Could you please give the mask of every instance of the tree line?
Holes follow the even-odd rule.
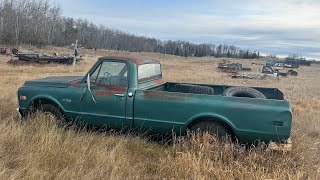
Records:
[[[241,58],[259,58],[259,52],[246,50],[241,49],[235,46],[222,44],[218,45],[206,43],[201,44],[197,44],[186,41],[176,41],[170,40],[164,41],[154,38],[140,36],[114,29],[111,29],[102,25],[97,25],[84,19],[76,19],[62,16],[62,9],[60,5],[47,0],[0,0],[0,44],[9,45],[15,45],[26,44],[38,46],[54,45],[55,46],[65,46],[75,42],[77,38],[79,43],[88,48],[100,48],[112,50],[116,50],[136,52],[155,52],[159,53],[183,56],[193,56],[202,57],[207,56]]]

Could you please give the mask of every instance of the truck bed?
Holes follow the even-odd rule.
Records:
[[[186,93],[183,91],[181,91],[181,87],[178,85],[181,84],[192,85],[208,87],[213,88],[213,94],[205,94],[208,95],[215,95],[222,96],[224,91],[228,88],[231,87],[235,87],[233,86],[221,85],[217,85],[197,84],[191,84],[181,83],[167,82],[160,85],[146,89],[146,90],[157,91],[176,92]],[[259,91],[265,95],[267,99],[282,100],[284,100],[284,96],[282,92],[279,89],[275,88],[269,88],[255,87],[251,87]],[[195,94],[203,94],[201,93],[192,93]]]
[[[280,141],[288,139],[290,134],[292,115],[289,102],[285,100],[282,92],[276,88],[272,88],[252,87],[265,95],[266,99],[243,97],[224,96],[224,92],[227,88],[236,86],[220,85],[190,84],[169,82],[151,86],[146,86],[137,90],[135,95],[134,106],[134,126],[152,128],[157,133],[170,128],[179,133],[186,132],[182,130],[187,128],[193,120],[206,117],[213,118],[226,123],[232,130],[237,138],[241,142],[252,142],[258,139],[266,142],[270,140],[275,141]],[[201,86],[213,88],[213,94],[193,93],[186,93],[181,87],[181,85]]]

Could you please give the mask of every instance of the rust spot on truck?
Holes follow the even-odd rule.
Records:
[[[156,91],[152,91],[144,90],[143,93],[143,97],[147,99],[163,100],[166,101],[188,101],[191,99],[184,95],[176,93],[170,92],[172,93],[166,92]]]
[[[121,92],[122,93],[126,91],[127,87],[125,86],[118,86],[110,85],[96,84],[96,87],[100,90],[115,91]]]
[[[120,86],[106,85],[98,84],[96,85],[97,89],[94,93],[96,96],[114,96],[116,94],[122,94],[126,91],[127,87],[125,86]]]
[[[81,80],[80,79],[78,80],[72,81],[68,83],[68,87],[71,86],[79,86],[81,84]]]
[[[129,62],[133,63],[137,65],[151,63],[160,63],[160,61],[152,59],[146,58],[134,58],[130,57],[118,56],[107,56],[99,58],[100,59],[116,60],[120,60]]]

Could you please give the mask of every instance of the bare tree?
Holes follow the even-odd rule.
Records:
[[[242,50],[234,46],[207,44],[196,44],[185,41],[174,41],[170,40],[166,41],[162,41],[154,38],[139,36],[114,29],[111,29],[101,25],[99,26],[83,19],[78,19],[63,17],[61,6],[48,0],[0,0],[0,44],[18,45],[19,44],[29,44],[39,46],[51,45],[60,46],[68,45],[74,42],[77,38],[80,44],[84,45],[88,48],[101,48],[124,51],[153,52],[183,56],[200,56],[230,57],[253,58],[257,57],[257,54],[248,50]]]

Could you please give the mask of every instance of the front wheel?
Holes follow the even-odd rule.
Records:
[[[65,120],[63,113],[55,106],[51,104],[43,104],[39,106],[37,110],[40,112],[41,112],[50,120],[56,121],[59,126],[62,126],[64,124]]]

